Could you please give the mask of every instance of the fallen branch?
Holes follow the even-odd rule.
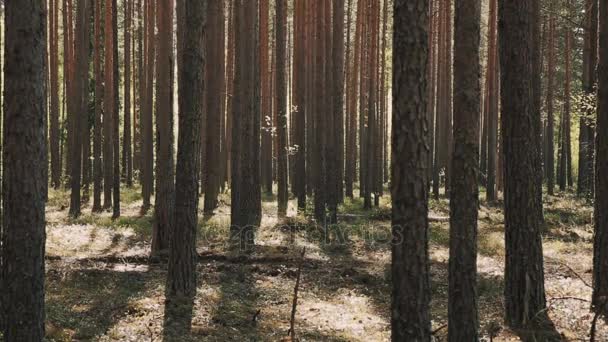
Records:
[[[300,264],[298,267],[295,286],[294,289],[294,293],[292,307],[290,323],[289,336],[290,334],[291,341],[296,341],[295,326],[295,318],[297,307],[298,294],[301,275],[302,264],[303,264],[306,248],[303,248],[301,253]]]
[[[579,279],[583,284],[589,288],[593,288],[584,278],[571,267],[568,265],[558,260],[553,259],[549,259],[550,262],[553,262],[566,268],[572,273],[576,276],[575,277]]]

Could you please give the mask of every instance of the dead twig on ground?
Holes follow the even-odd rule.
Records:
[[[301,254],[300,263],[297,270],[296,281],[294,288],[294,291],[292,307],[290,323],[289,335],[292,341],[296,341],[295,326],[295,318],[297,307],[298,294],[301,276],[301,272],[302,266],[304,259],[306,248],[303,248]]]

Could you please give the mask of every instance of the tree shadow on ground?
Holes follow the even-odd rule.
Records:
[[[163,342],[185,341],[191,339],[191,331],[194,308],[194,296],[186,297],[175,296],[173,297],[167,297],[165,301],[163,328]]]
[[[261,307],[259,307],[258,299],[260,294],[256,287],[255,277],[252,269],[254,266],[246,264],[218,264],[217,270],[220,272],[219,277],[219,298],[214,311],[211,316],[211,335],[216,336],[223,336],[225,340],[246,341],[257,341],[262,340],[260,335],[258,326]]]
[[[54,267],[47,273],[46,282],[46,304],[47,322],[53,326],[47,333],[51,334],[50,339],[63,339],[68,337],[75,340],[92,340],[107,333],[124,316],[137,314],[140,309],[137,305],[133,305],[134,301],[144,296],[146,291],[156,286],[161,280],[157,273],[144,271],[121,271],[102,269],[87,269],[71,270],[63,275],[59,268]]]

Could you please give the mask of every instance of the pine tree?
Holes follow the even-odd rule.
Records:
[[[2,268],[1,281],[3,338],[7,341],[43,341],[44,337],[45,215],[45,199],[47,180],[45,175],[47,146],[45,134],[46,121],[45,98],[45,68],[47,55],[45,41],[46,29],[46,7],[44,1],[5,1],[4,5],[5,17],[5,70],[11,70],[5,74],[4,86],[5,112],[3,132],[3,178],[2,189],[3,209],[2,232]],[[89,2],[85,0],[80,5],[84,8]]]
[[[104,209],[110,209],[112,206],[112,189],[114,173],[113,172],[114,151],[113,146],[113,122],[114,112],[113,80],[114,76],[113,69],[113,55],[112,51],[113,37],[112,33],[113,29],[112,0],[106,0],[104,7],[105,14],[104,19],[104,89],[103,123],[104,127],[103,142],[104,146],[103,151],[104,179],[103,185],[104,191]]]
[[[598,101],[596,131],[597,129],[596,142],[595,187],[595,213],[593,285],[593,309],[605,316],[608,312],[608,249],[608,180],[605,176],[608,172],[608,120],[608,3],[600,0],[599,7],[599,49],[598,76]]]
[[[231,234],[234,240],[238,241],[241,248],[249,248],[253,246],[254,240],[254,229],[259,226],[261,219],[260,164],[259,151],[260,124],[259,91],[260,72],[259,67],[259,37],[257,32],[258,24],[258,0],[236,0],[234,7],[235,11],[235,69],[233,103],[231,167]]]
[[[93,154],[93,177],[94,183],[92,212],[100,212],[102,208],[101,196],[103,180],[102,159],[101,161],[102,147],[102,118],[103,96],[103,73],[102,69],[103,47],[103,37],[101,28],[102,12],[102,1],[95,1],[95,7],[94,32],[95,36],[94,43],[94,62],[95,84],[95,108],[94,131]]]
[[[592,124],[593,110],[587,109],[580,119],[579,130],[579,155],[578,184],[577,188],[579,196],[592,197],[593,192],[594,156],[594,142],[595,130]],[[584,44],[583,55],[583,90],[587,96],[593,95],[595,91],[598,42],[597,38],[598,34],[597,30],[598,24],[598,2],[594,0],[586,0]]]
[[[454,149],[452,161],[452,179],[450,193],[450,238],[448,324],[448,333],[449,341],[475,341],[479,339],[478,331],[477,290],[477,225],[479,201],[479,156],[480,102],[481,94],[479,80],[480,69],[479,60],[481,3],[475,0],[456,0],[455,9],[455,36],[462,38],[454,40],[454,85],[461,95],[454,97]]]
[[[548,48],[547,92],[546,96],[547,120],[547,132],[545,140],[546,147],[546,157],[547,189],[549,195],[554,195],[555,179],[555,175],[554,126],[554,102],[553,98],[554,88],[555,58],[555,37],[555,19],[551,11],[549,18]]]
[[[209,16],[207,40],[209,45],[207,62],[210,66],[207,70],[207,77],[208,83],[205,90],[207,106],[206,119],[206,125],[207,133],[205,134],[206,154],[206,169],[204,208],[205,214],[212,214],[218,205],[218,196],[220,189],[221,173],[220,144],[221,134],[220,119],[223,114],[221,102],[222,94],[223,70],[218,66],[224,64],[223,55],[224,42],[221,33],[224,22],[224,18],[223,11],[224,5],[222,0],[215,0],[208,3]]]
[[[173,12],[174,4],[173,0],[161,0],[157,2],[158,50],[156,56],[156,135],[156,154],[157,158],[156,167],[156,191],[154,213],[154,219],[151,254],[156,254],[169,248],[170,236],[173,229],[174,216],[175,180],[174,176],[175,172],[173,145],[174,138],[173,129],[173,45]]]
[[[428,0],[394,0],[393,7],[394,32],[393,39],[393,59],[392,150],[392,220],[393,234],[392,255],[392,317],[391,321],[392,341],[431,341],[430,308],[430,290],[428,240],[428,177],[426,169],[430,153],[428,145],[427,99],[428,23]]]
[[[59,53],[58,47],[59,41],[58,27],[59,11],[59,0],[51,0],[49,3],[49,23],[50,47],[49,51],[50,55],[50,121],[49,137],[51,162],[51,185],[56,189],[60,187],[61,183],[61,172],[62,165],[60,157],[60,138],[59,115]]]
[[[165,310],[180,309],[190,306],[196,293],[196,268],[197,258],[196,247],[198,200],[198,174],[197,149],[200,138],[200,128],[202,103],[201,99],[204,77],[203,73],[204,57],[203,31],[205,27],[207,0],[178,0],[178,29],[185,31],[178,34],[180,50],[183,55],[177,58],[180,62],[179,88],[179,115],[178,148],[175,191],[175,227],[171,241],[170,258],[168,268],[166,291],[167,300]],[[185,334],[190,328],[189,320],[183,328]],[[178,322],[169,322],[173,324]]]
[[[132,186],[133,161],[132,158],[132,147],[131,143],[132,139],[131,116],[132,111],[131,98],[131,82],[132,78],[131,69],[131,60],[132,56],[131,51],[131,27],[132,23],[131,18],[131,12],[132,0],[125,0],[124,5],[124,76],[124,116],[122,161],[123,169],[123,177],[125,180],[128,187]]]
[[[76,61],[75,62],[76,68],[74,80],[74,88],[79,94],[78,101],[75,105],[75,110],[72,114],[72,139],[71,178],[71,190],[70,215],[75,217],[80,216],[81,202],[82,150],[83,128],[88,116],[88,77],[89,55],[89,38],[90,8],[88,0],[78,2],[77,10],[75,48]]]
[[[277,0],[276,3],[275,31],[276,35],[276,81],[277,115],[278,119],[277,124],[277,156],[278,160],[277,167],[278,199],[278,216],[283,217],[287,215],[288,195],[287,143],[287,105],[286,70],[286,42],[287,0]]]
[[[505,175],[505,241],[506,253],[505,276],[505,319],[507,324],[514,328],[530,328],[546,319],[542,243],[540,231],[543,222],[539,180],[535,173],[542,170],[541,165],[539,131],[535,121],[540,121],[539,112],[535,112],[533,106],[534,101],[533,97],[540,94],[529,91],[533,84],[534,59],[532,50],[539,47],[534,45],[534,26],[538,24],[538,1],[499,1],[499,34],[501,73],[502,133]]]

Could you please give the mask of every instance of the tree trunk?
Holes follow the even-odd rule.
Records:
[[[178,58],[181,62],[179,81],[179,129],[175,192],[175,228],[171,242],[171,250],[168,268],[166,292],[167,301],[165,310],[170,310],[171,306],[179,308],[184,307],[184,303],[189,303],[190,307],[196,293],[196,267],[197,263],[196,240],[198,221],[197,215],[198,209],[198,149],[200,138],[201,111],[202,106],[201,95],[203,91],[204,50],[203,34],[205,27],[207,0],[178,0],[178,8],[183,5],[184,11],[178,11],[178,22],[182,21],[183,25],[178,23],[178,28],[185,31],[177,36],[183,38],[183,42],[178,42],[184,55]],[[190,329],[191,321],[184,323],[184,335]]]
[[[594,165],[594,141],[595,131],[592,124],[594,112],[590,107],[583,112],[585,112],[580,118],[579,141],[578,195],[584,197],[591,198],[593,193]],[[597,57],[597,52],[598,2],[594,0],[586,0],[586,9],[583,57],[583,90],[588,98],[592,97],[595,92]]]
[[[572,33],[570,28],[566,27],[565,37],[566,41],[565,54],[565,72],[564,97],[564,128],[563,132],[564,142],[564,148],[566,163],[565,162],[566,172],[566,179],[568,188],[573,186],[572,165],[571,138],[571,96],[572,54]],[[570,0],[568,0],[567,8],[570,9]],[[567,12],[571,14],[571,11]]]
[[[156,41],[155,36],[155,1],[146,1],[147,12],[146,29],[146,66],[145,105],[145,109],[142,115],[141,125],[142,129],[142,187],[143,203],[142,212],[147,211],[150,206],[150,198],[154,189],[154,179],[153,170],[154,166],[153,131],[153,93],[155,58],[156,54],[155,45]]]
[[[204,211],[207,215],[212,214],[217,207],[218,203],[218,196],[220,188],[221,169],[220,160],[220,129],[220,120],[222,113],[222,108],[221,104],[222,92],[221,86],[223,75],[223,70],[218,66],[224,63],[222,51],[224,46],[221,36],[222,26],[224,22],[223,9],[224,5],[222,0],[215,0],[208,3],[209,18],[208,27],[207,42],[210,48],[207,51],[207,62],[210,67],[206,70],[208,83],[205,90],[207,107],[206,118],[206,127],[207,131],[205,135],[206,152],[205,173],[206,178],[205,183]]]
[[[104,144],[103,156],[104,174],[104,209],[110,209],[112,205],[113,166],[114,157],[113,140],[113,112],[114,108],[113,83],[114,76],[113,71],[113,37],[112,0],[105,0],[104,33],[104,72],[105,76],[104,89],[104,110],[103,114],[104,132],[103,142]]]
[[[277,0],[276,3],[275,31],[276,35],[276,79],[277,113],[278,117],[277,126],[277,155],[278,161],[277,165],[278,201],[278,217],[285,217],[287,213],[288,198],[287,169],[287,99],[286,76],[286,42],[287,0]]]
[[[81,200],[80,191],[81,184],[82,156],[83,122],[86,122],[88,114],[88,93],[89,40],[90,12],[88,0],[78,2],[77,8],[76,29],[77,35],[75,41],[76,68],[74,80],[74,88],[78,93],[78,101],[72,114],[72,131],[73,135],[72,139],[71,178],[71,187],[70,216],[75,217],[80,215]]]
[[[113,218],[118,218],[120,215],[120,170],[120,142],[119,125],[120,127],[119,112],[119,74],[118,41],[118,23],[117,25],[118,11],[117,0],[113,0],[112,17],[113,26],[112,33],[112,41],[113,55],[112,59],[113,79],[112,93],[113,97],[112,126],[113,133],[112,134],[113,164]]]
[[[269,54],[269,0],[260,0],[260,40],[261,98],[262,127],[261,138],[261,173],[264,192],[267,194],[272,194],[273,179],[272,170],[273,165],[272,158],[273,116],[271,110],[273,100],[271,89],[271,60]]]
[[[542,171],[537,123],[539,112],[534,111],[534,96],[539,94],[529,91],[534,83],[533,49],[538,48],[535,44],[533,25],[538,25],[538,1],[499,1],[499,23],[501,77],[502,129],[505,175],[505,238],[506,254],[505,277],[505,321],[512,328],[530,328],[547,319],[541,237],[540,230],[543,223],[539,179],[535,173]]]
[[[132,174],[133,170],[131,136],[131,113],[132,109],[131,104],[131,30],[131,6],[132,0],[125,0],[124,5],[125,14],[124,15],[124,98],[124,120],[123,149],[122,153],[123,177],[125,178],[127,187],[132,187]]]
[[[491,0],[490,4],[489,45],[488,53],[489,57],[487,78],[491,81],[487,83],[489,87],[487,101],[488,114],[487,133],[488,137],[487,141],[488,145],[487,150],[487,171],[486,188],[487,202],[494,202],[497,198],[496,180],[497,174],[497,148],[499,97],[499,83],[498,60],[497,33],[497,0]]]
[[[395,0],[393,6],[394,33],[393,38],[393,59],[392,150],[392,219],[393,235],[391,272],[393,281],[391,319],[392,341],[431,341],[430,304],[430,288],[428,242],[428,177],[426,167],[430,153],[428,141],[427,99],[428,23],[428,0]]]
[[[169,248],[171,233],[173,229],[173,212],[175,196],[175,171],[173,149],[174,136],[173,131],[173,68],[174,64],[173,49],[173,12],[174,4],[173,0],[158,0],[157,5],[158,46],[156,67],[156,145],[157,151],[156,190],[154,213],[154,221],[151,252],[153,255]]]
[[[92,212],[100,212],[102,209],[101,198],[103,175],[101,155],[102,145],[102,117],[103,95],[103,73],[102,69],[103,47],[103,38],[101,26],[102,14],[102,1],[95,1],[95,8],[94,33],[95,34],[94,51],[95,92],[95,114],[94,131],[93,154],[93,178],[94,178],[93,203]]]
[[[51,170],[51,185],[56,189],[60,187],[61,183],[61,169],[62,165],[60,157],[60,139],[59,116],[59,77],[58,72],[59,56],[58,52],[59,37],[58,32],[59,4],[59,0],[52,0],[49,2],[50,38],[50,132],[49,130],[50,142]]]
[[[233,117],[239,119],[232,122],[232,147],[231,156],[232,160],[231,193],[231,236],[240,243],[240,247],[244,249],[251,248],[254,242],[254,229],[259,226],[261,218],[261,200],[259,163],[260,159],[259,150],[260,125],[259,98],[259,39],[257,34],[258,22],[258,0],[235,0],[235,65]]]
[[[5,74],[5,111],[3,137],[3,157],[4,167],[2,188],[3,206],[2,235],[2,298],[3,338],[7,341],[43,341],[44,334],[45,218],[45,195],[48,181],[45,176],[47,147],[45,136],[46,115],[45,104],[45,68],[47,55],[45,42],[46,28],[46,10],[44,1],[8,1],[4,3],[5,17],[5,70],[11,70]]]
[[[295,105],[296,111],[294,112],[295,118],[295,126],[294,130],[296,151],[295,160],[295,175],[293,181],[294,193],[297,197],[298,204],[298,211],[303,212],[306,208],[306,119],[307,98],[306,97],[306,81],[307,77],[306,66],[306,46],[305,23],[306,17],[304,0],[296,0],[295,6],[294,17],[295,24],[294,29],[295,35],[294,39],[295,89]]]
[[[596,129],[597,129],[596,142],[595,187],[595,218],[593,286],[593,309],[605,316],[608,312],[608,199],[608,180],[606,176],[608,172],[608,58],[608,3],[600,0],[599,9],[599,51],[598,76],[598,101]]]
[[[555,174],[554,127],[554,102],[553,98],[554,86],[555,58],[555,19],[551,11],[549,21],[548,56],[547,87],[547,102],[546,106],[547,110],[547,126],[546,143],[547,147],[546,158],[547,161],[545,167],[547,171],[547,186],[549,195],[554,195],[555,179]]]
[[[454,86],[461,95],[454,97],[454,150],[452,162],[452,178],[450,196],[450,245],[449,272],[448,333],[449,341],[475,341],[479,340],[478,329],[479,322],[476,297],[477,273],[477,225],[479,201],[479,158],[480,102],[481,94],[479,80],[480,68],[480,27],[481,3],[476,0],[456,0],[455,9],[455,36],[460,38],[454,41]]]

